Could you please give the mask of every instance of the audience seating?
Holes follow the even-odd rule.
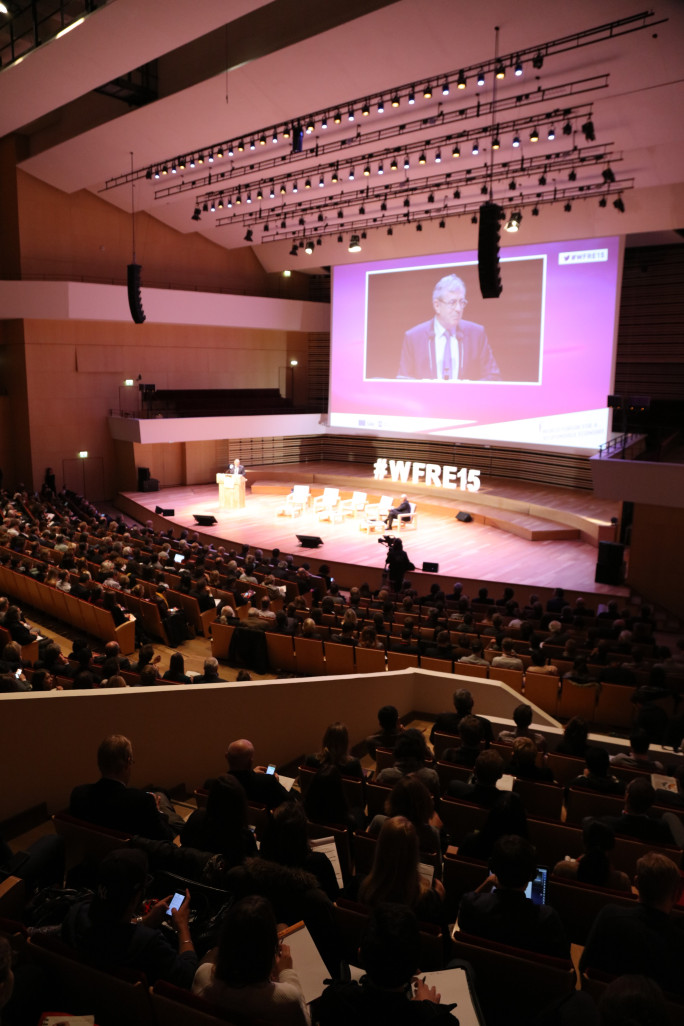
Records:
[[[473,773],[473,769],[470,767],[442,761],[435,762],[435,768],[438,774],[440,782],[440,790],[445,793],[449,783],[454,779],[466,782],[469,781]]]
[[[213,657],[219,660],[227,660],[228,654],[233,633],[235,629],[234,625],[223,624],[215,621],[210,624],[211,646],[211,652]]]
[[[513,790],[519,794],[528,816],[540,817],[560,820],[563,803],[564,793],[563,787],[558,784],[533,781],[516,778],[513,785]]]
[[[637,899],[636,895],[631,892],[603,888],[564,878],[550,875],[547,884],[547,901],[558,913],[563,923],[570,941],[575,944],[584,945],[591,927],[597,915],[606,904],[615,904],[625,907],[633,907]]]
[[[385,659],[386,661],[386,654],[384,649],[376,649],[364,648],[357,645],[355,650],[356,672],[360,674],[383,672],[386,670]]]
[[[434,657],[422,656],[420,658],[420,665],[422,669],[430,670],[445,673],[453,673],[453,659],[442,659]]]
[[[65,811],[54,813],[52,820],[56,833],[64,838],[66,849],[66,871],[83,862],[96,863],[112,851],[127,845],[130,839],[130,835],[112,829],[91,824],[70,815]]]
[[[358,963],[358,951],[362,934],[369,919],[370,911],[367,906],[340,897],[335,903],[335,921],[342,948],[342,957],[351,964]],[[420,950],[419,963],[422,971],[429,971],[441,969],[444,963],[443,939],[439,926],[427,923],[420,923]]]
[[[371,820],[377,814],[385,814],[385,804],[391,792],[392,788],[367,781],[365,786],[368,815]]]
[[[523,671],[512,669],[494,667],[490,667],[489,674],[489,679],[498,681],[510,687],[517,692],[522,695],[523,691],[524,677]]]
[[[439,814],[448,833],[454,844],[458,844],[465,835],[481,828],[487,817],[488,810],[478,805],[443,796],[440,801]]]
[[[455,922],[462,895],[476,889],[489,876],[489,865],[483,861],[467,858],[448,850],[443,859],[443,882],[446,893],[446,911],[448,922]]]
[[[402,653],[389,650],[387,653],[387,667],[388,671],[396,671],[405,669],[418,667],[418,654]]]
[[[325,662],[323,644],[321,640],[298,637],[294,638],[295,661],[298,675],[325,676],[327,671]]]
[[[548,675],[534,673],[526,675],[524,694],[526,701],[538,707],[555,718],[558,713],[558,693],[559,683],[558,678]]]
[[[92,967],[77,959],[72,951],[52,935],[36,933],[29,938],[27,949],[32,962],[44,970],[51,982],[52,993],[60,996],[59,1004],[69,1009],[71,1014],[94,1014],[98,1026],[119,1026],[123,1023],[134,1023],[138,1026],[156,1026],[147,984],[143,975],[124,969],[107,972]]]
[[[543,1009],[573,992],[576,985],[576,974],[572,962],[502,945],[456,931],[452,937],[452,956],[469,962],[474,970],[477,994],[481,1004],[485,1022],[494,1024],[504,1022],[512,1026],[527,1026]]]
[[[569,680],[562,680],[558,708],[558,716],[563,719],[569,719],[575,716],[579,716],[587,722],[591,723],[594,718],[598,689],[596,685],[581,686],[574,684]]]
[[[0,919],[13,920],[18,920],[21,916],[24,906],[25,900],[25,890],[24,881],[18,877],[11,875],[0,881]]]
[[[489,666],[474,664],[464,664],[455,660],[452,673],[459,676],[464,676],[480,678],[487,678],[489,673]]]
[[[559,784],[566,785],[576,777],[582,774],[586,764],[583,758],[565,755],[561,753],[549,752],[546,758],[548,767],[553,771],[554,778]]]
[[[326,664],[326,673],[329,675],[336,675],[353,674],[355,670],[355,649],[353,645],[341,644],[330,642],[326,642],[325,646]]]
[[[357,513],[362,513],[365,511],[367,502],[367,492],[354,491],[352,497],[341,502],[341,510],[344,516],[350,515],[356,517]]]
[[[152,1006],[158,1026],[218,1026],[239,1026],[235,1019],[218,1007],[206,1001],[197,995],[164,981],[157,981],[150,993]],[[253,1020],[255,1026],[263,1026],[260,1022]]]
[[[272,672],[276,673],[283,672],[289,672],[294,673],[296,669],[296,660],[294,650],[293,638],[289,635],[283,635],[266,632],[266,643],[270,667]]]

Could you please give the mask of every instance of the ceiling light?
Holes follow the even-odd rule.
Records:
[[[410,201],[409,197],[406,197],[403,202],[403,206],[406,208],[410,208]]]
[[[426,100],[432,98],[432,87],[429,83],[424,88],[423,96]]]
[[[361,113],[362,113],[362,116],[369,116],[370,112],[369,105],[368,101],[365,101],[363,105]]]
[[[201,218],[201,211],[199,207],[195,207],[193,214],[191,218],[194,221],[199,221]]]
[[[366,177],[370,176],[371,172],[370,165],[366,164],[364,168],[363,173]]]
[[[340,124],[342,119],[341,113],[338,109],[335,113],[335,114],[333,119],[335,124]]]
[[[350,122],[354,122],[355,118],[355,114],[353,108],[349,108],[348,113],[348,121]]]
[[[383,200],[380,206],[381,213],[382,212],[386,212],[387,210],[387,205],[386,201]]]
[[[492,149],[497,151],[500,147],[500,140],[498,136],[496,136],[492,141]]]
[[[253,240],[253,232],[251,228],[248,228],[246,232],[244,237],[244,241],[248,242],[252,242]]]
[[[477,216],[476,214],[473,214],[471,218],[471,222],[473,225],[477,225],[478,221]]]
[[[472,155],[476,156],[479,155],[479,145],[478,141],[475,141],[472,148]]]
[[[311,255],[314,251],[314,244],[312,240],[308,240],[305,247],[305,252],[309,255]]]
[[[336,170],[332,173],[331,179],[332,183],[333,184],[337,184],[339,180],[338,174]]]
[[[424,152],[421,152],[420,156],[419,157],[419,164],[421,165],[425,165],[426,163],[426,157]]]
[[[514,68],[514,76],[518,77],[522,76],[523,72],[523,67],[519,57],[517,59]]]
[[[543,55],[542,55],[540,50],[535,56],[532,61],[533,66],[536,70],[540,70],[542,68],[544,61]]]
[[[441,151],[437,150],[435,154],[435,163],[440,163],[442,158],[441,157]]]
[[[392,236],[393,234],[393,229],[390,225],[387,229],[387,234],[388,236]]]
[[[228,152],[228,156],[232,158],[234,154],[234,150],[232,144],[230,144],[229,147]]]
[[[286,194],[286,187],[284,183],[283,182],[280,186],[280,194],[282,195]]]
[[[223,209],[224,208],[224,204],[223,197],[221,196],[218,201],[217,205],[219,210]]]
[[[323,245],[322,244],[322,240],[321,237],[318,237],[316,241],[316,245],[319,246]]]
[[[478,73],[477,80],[477,85],[482,87],[485,83],[485,77],[484,73],[481,69]]]
[[[263,193],[261,187],[260,187],[257,192],[256,197],[258,201],[264,200],[263,199]]]
[[[159,179],[160,177],[160,171],[157,167],[154,172],[154,177],[155,179]],[[195,166],[193,165],[192,165],[190,166]]]
[[[556,135],[555,133],[555,129],[552,125],[548,130],[548,134],[547,137],[549,141],[551,141],[555,140]]]
[[[310,119],[307,123],[305,128],[306,134],[312,134],[314,131],[315,127],[313,121]]]
[[[164,165],[162,169],[162,175],[168,175],[168,166],[166,165]]]
[[[360,252],[361,248],[359,235],[355,234],[351,236],[348,248],[348,252],[353,253]]]
[[[275,196],[275,191],[273,183],[270,188],[269,195],[269,196],[272,200]]]
[[[422,232],[423,228],[422,229],[422,224],[419,222],[416,226],[416,231],[421,232]]]
[[[482,183],[484,184],[481,187],[481,194],[483,195],[487,195],[488,191],[488,187],[486,183]]]
[[[340,245],[343,241],[343,237],[340,233],[337,238],[337,241]]]
[[[292,186],[292,191],[294,194],[298,193],[298,189],[297,182],[295,181]]]
[[[428,195],[427,200],[428,204],[434,204],[435,200],[434,194],[432,192]]]
[[[457,144],[453,147],[452,156],[454,158],[459,158],[461,154],[459,145]]]
[[[324,221],[324,217],[322,212],[319,212],[317,219],[319,223]]]
[[[186,160],[185,158],[181,158],[179,162],[179,169],[181,170],[185,170],[186,166]]]
[[[444,229],[446,227],[446,223],[444,219],[441,219],[438,226],[440,229]]]
[[[319,186],[320,188],[324,187],[325,183],[324,177],[325,176],[321,175],[319,181]]]
[[[398,168],[398,163],[396,157],[393,157],[390,166],[391,171],[396,171]]]
[[[215,202],[212,198],[210,209],[212,213],[215,212],[216,208]]]
[[[567,121],[563,126],[562,133],[567,136],[571,135],[573,130],[571,122]]]
[[[509,183],[509,190],[514,191],[517,187],[517,185],[515,179],[512,179]]]
[[[251,193],[248,193],[246,197],[246,202],[249,204],[253,203],[252,202]]]
[[[299,219],[298,223],[300,227],[303,227],[305,224],[305,220],[303,216],[300,216]]]
[[[338,209],[337,213],[337,217],[341,220],[344,216],[342,209]]]
[[[280,228],[282,229],[286,229],[286,220],[284,217],[280,224]]]
[[[518,135],[514,135],[512,142],[512,146],[517,149],[520,145],[520,139]]]
[[[518,231],[519,229],[522,218],[522,214],[519,212],[514,212],[504,224],[504,230],[514,233]]]
[[[202,206],[202,210],[204,213],[208,212],[208,203],[206,202],[204,202]]]
[[[259,139],[259,143],[262,147],[266,145],[266,138],[264,134],[262,133]]]
[[[542,174],[539,178],[537,183],[541,186],[545,186],[547,183],[547,179],[545,174]]]
[[[619,211],[619,212],[624,213],[625,211],[625,207],[621,196],[618,196],[613,202],[613,207]]]
[[[407,154],[404,159],[404,163],[403,166],[405,170],[408,170],[410,166],[410,162]]]
[[[572,168],[568,175],[568,180],[572,182],[576,181],[577,176],[575,170],[573,169]]]
[[[384,111],[384,101],[381,97],[380,99],[377,108],[377,113],[382,114]]]
[[[445,79],[442,84],[442,95],[446,96],[450,94],[450,89],[448,80]]]
[[[595,141],[595,131],[592,119],[588,119],[581,127],[583,133],[587,142],[591,142]]]
[[[396,94],[392,97],[391,102],[391,106],[395,108],[399,107],[400,103],[400,99],[398,94]]]
[[[275,127],[273,130],[272,141],[274,144],[278,142],[278,137],[277,130]]]
[[[413,86],[409,90],[407,99],[409,104],[412,105],[415,103],[415,90]],[[394,101],[393,104],[394,106]]]
[[[570,212],[572,208],[571,202],[567,201],[564,207],[564,211],[566,212]]]
[[[535,143],[539,141],[539,134],[537,128],[533,127],[530,134],[530,142]]]
[[[359,210],[358,211],[361,216],[365,215],[365,206],[362,204],[359,208]]]
[[[294,242],[293,244],[289,254],[291,256],[297,256],[298,254],[298,250],[297,246]]]
[[[378,167],[377,174],[379,175],[383,175],[384,173],[384,168],[382,163],[380,163]]]
[[[539,216],[539,209],[537,206],[533,207],[531,212],[532,216]]]
[[[326,130],[328,126],[327,121],[327,115],[324,115],[322,120],[321,123],[321,128],[322,130]]]
[[[462,69],[459,73],[457,83],[457,88],[461,90],[466,88],[467,81],[465,74]]]
[[[604,197],[604,196],[600,198],[599,203],[599,207],[604,208],[607,206],[607,202],[606,197]]]
[[[353,167],[350,169],[348,177],[349,181],[354,181],[355,179],[355,173]]]
[[[307,178],[305,181],[305,189],[311,189],[311,180]]]
[[[461,196],[460,189],[456,188],[454,191],[453,195],[454,199],[460,199]]]
[[[236,200],[235,201],[236,205],[241,205],[242,200],[241,199],[241,194],[238,192],[236,196]]]
[[[505,68],[502,62],[500,61],[496,64],[495,73],[495,77],[500,80],[505,79]]]
[[[238,144],[238,152],[243,152],[244,150],[244,140],[241,139]]]
[[[222,159],[224,156],[224,150],[222,146],[221,146],[217,149],[217,153],[216,155],[218,159]]]
[[[604,182],[609,183],[615,182],[615,176],[611,168],[608,167],[603,170],[602,175]]]

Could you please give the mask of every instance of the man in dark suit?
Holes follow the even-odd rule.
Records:
[[[389,530],[391,531],[394,519],[403,515],[408,515],[410,512],[410,503],[406,494],[402,494],[400,501],[397,505],[390,508],[385,522]]]
[[[453,692],[453,701],[455,712],[446,712],[439,715],[434,723],[430,736],[430,741],[434,742],[435,732],[449,735],[457,735],[461,719],[471,714],[474,706],[474,702],[471,692],[467,689],[463,688]],[[492,724],[486,717],[477,716],[482,725],[484,742],[487,747],[494,739]]]
[[[130,740],[122,735],[111,735],[103,740],[98,749],[98,766],[102,778],[95,783],[77,786],[72,791],[68,812],[73,816],[91,823],[130,834],[136,834],[153,839],[172,839],[178,832],[178,825],[169,823],[169,814],[173,818],[175,814],[166,796],[161,796],[129,786],[133,762],[133,752]],[[168,808],[168,812],[161,812],[159,806],[162,802]]]
[[[656,845],[673,845],[675,841],[669,823],[669,817],[678,818],[672,813],[664,813],[662,818],[651,817],[650,811],[655,799],[655,792],[648,777],[638,777],[629,781],[626,789],[624,811],[618,816],[604,816],[600,819],[613,828],[616,834],[629,837]]]
[[[237,456],[234,461],[229,466],[228,473],[241,476],[245,476],[246,473],[245,468],[241,463],[240,459]]]
[[[476,804],[489,809],[494,805],[501,796],[503,792],[496,787],[496,783],[504,774],[504,761],[499,753],[491,749],[481,752],[477,757],[474,764],[474,773],[469,782],[453,779],[448,783],[447,794],[458,799]]]
[[[612,975],[637,974],[656,980],[665,991],[680,995],[684,994],[684,976],[681,971],[684,958],[684,929],[670,918],[681,883],[678,866],[671,860],[658,852],[649,852],[636,861],[636,884],[640,901],[632,908],[607,904],[602,908],[593,924],[580,961],[580,969],[593,968]]]
[[[465,283],[452,273],[440,279],[435,286],[432,299],[435,316],[430,320],[417,325],[406,332],[403,341],[397,378],[406,379],[473,380],[498,380],[500,376],[499,368],[489,345],[484,327],[473,322],[461,320],[467,303]]]
[[[231,742],[225,755],[228,765],[228,772],[237,779],[244,788],[248,801],[266,806],[272,810],[285,801],[293,800],[293,796],[280,784],[277,774],[268,774],[264,766],[254,767],[254,748],[251,742],[245,739],[241,739]]]

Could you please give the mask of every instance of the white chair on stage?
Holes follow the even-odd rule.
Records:
[[[376,531],[380,525],[384,528],[384,520],[393,503],[392,497],[387,496],[382,496],[379,502],[374,504],[368,504],[366,507],[364,520],[360,525],[360,529],[370,532]]]
[[[335,514],[339,506],[340,496],[339,488],[326,487],[322,495],[315,497],[313,501],[313,511],[318,514],[319,520],[326,520],[334,521]]]
[[[343,516],[351,516],[356,517],[357,513],[363,513],[367,505],[367,493],[363,492],[353,491],[352,498],[342,501],[340,505],[341,511]]]
[[[310,486],[306,485],[295,485],[290,493],[287,497],[285,504],[279,511],[279,513],[292,516],[299,515],[308,504],[310,496]]]
[[[400,515],[398,521],[399,531],[410,526],[417,528],[416,520],[417,516],[416,509],[416,503],[410,501],[410,510],[409,514]]]

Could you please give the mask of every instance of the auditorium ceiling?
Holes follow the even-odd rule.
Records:
[[[362,235],[365,258],[436,245],[473,243],[479,204],[491,198],[509,214],[517,208],[537,232],[577,234],[571,212],[581,210],[607,232],[638,231],[644,239],[683,226],[684,138],[684,5],[678,0],[663,0],[650,9],[621,0],[575,0],[572,5],[503,0],[474,4],[456,0],[350,0],[340,5],[311,0],[204,0],[191,6],[180,0],[114,0],[95,9],[80,26],[0,70],[0,137],[16,132],[26,140],[22,170],[67,193],[86,190],[125,210],[145,211],[182,233],[197,232],[226,249],[251,245],[268,271],[291,265],[311,269],[345,259],[351,234]],[[499,57],[506,76],[495,78]]]

